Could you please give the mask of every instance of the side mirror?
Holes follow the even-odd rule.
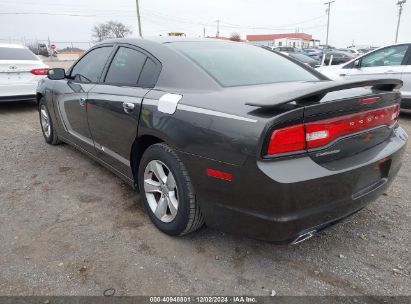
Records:
[[[361,67],[360,62],[360,60],[355,60],[353,66],[355,68],[359,69]]]
[[[49,69],[48,72],[47,77],[51,80],[61,80],[66,78],[65,69],[61,68],[55,68],[53,69]]]

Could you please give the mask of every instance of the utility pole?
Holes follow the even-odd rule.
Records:
[[[329,30],[330,18],[330,14],[331,4],[335,2],[336,1],[330,1],[323,4],[328,6],[326,11],[328,16],[327,25],[327,30],[326,41],[326,45],[328,48],[329,36]]]
[[[138,25],[139,35],[142,39],[141,21],[140,18],[139,1],[140,0],[136,0],[136,5],[137,13]]]
[[[397,43],[398,39],[400,23],[403,7],[403,6],[406,2],[406,0],[399,0],[397,3],[397,4],[399,7],[398,21],[397,26],[395,39],[395,43]]]
[[[219,27],[220,23],[220,20],[218,20],[220,19],[216,20],[217,24],[217,30],[216,37],[219,37],[220,31],[220,25]]]
[[[203,38],[205,38],[206,34],[206,30],[204,26],[203,28]]]

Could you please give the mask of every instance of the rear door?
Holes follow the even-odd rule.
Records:
[[[76,63],[71,70],[68,77],[64,80],[56,81],[54,85],[54,91],[57,108],[59,114],[63,125],[61,126],[67,132],[66,135],[70,141],[90,153],[94,155],[95,151],[93,142],[87,120],[87,111],[86,104],[88,92],[99,80],[105,65],[113,49],[113,46],[102,46],[91,50]]]
[[[158,61],[143,50],[129,45],[119,45],[116,50],[110,64],[106,69],[104,78],[89,92],[87,105],[88,109],[88,120],[95,147],[99,158],[128,177],[132,178],[132,174],[130,166],[130,156],[131,148],[137,135],[138,124],[142,100],[151,88],[155,85],[160,69],[160,65]]]
[[[406,44],[402,45],[396,45],[388,47],[375,51],[364,56],[359,59],[359,68],[356,68],[351,65],[349,67],[342,70],[342,74],[345,74],[349,78],[367,78],[372,79],[384,77],[385,78],[393,78],[400,79],[404,68],[406,56],[408,52],[409,45]]]

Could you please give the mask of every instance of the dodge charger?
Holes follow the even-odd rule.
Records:
[[[309,67],[287,56],[243,43],[218,41],[209,39],[115,39],[96,44],[69,69],[51,69],[46,79],[41,81],[37,90],[41,128],[46,142],[52,146],[65,141],[118,175],[140,193],[141,199],[153,224],[165,234],[180,236],[194,231],[205,225],[225,231],[272,242],[299,243],[309,238],[317,232],[359,211],[385,191],[398,173],[408,137],[398,123],[401,98],[399,91],[401,80],[387,79],[338,82],[331,80]]]

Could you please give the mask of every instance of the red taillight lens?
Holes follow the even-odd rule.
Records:
[[[304,150],[306,146],[304,124],[299,124],[301,125],[292,126],[279,129],[274,131],[271,136],[268,148],[268,154],[276,154],[293,152],[297,151]]]
[[[387,107],[328,119],[283,128],[274,131],[271,136],[267,152],[271,155],[294,152],[309,149],[318,148],[328,144],[340,137],[359,132],[379,126],[384,125],[391,126],[397,121],[400,110],[400,104]]]
[[[49,69],[47,68],[41,68],[39,69],[35,69],[31,70],[31,73],[35,75],[47,75],[47,73]]]
[[[319,121],[306,124],[306,133],[307,149],[314,148],[323,146],[333,141],[338,138],[348,134],[355,133],[378,126],[383,125],[391,126],[397,119],[399,111],[399,105],[395,105],[389,107],[338,117]]]

